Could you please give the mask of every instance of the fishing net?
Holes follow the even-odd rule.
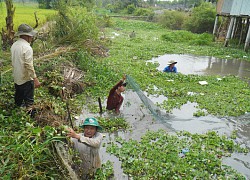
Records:
[[[169,122],[170,118],[170,115],[164,112],[149,99],[143,92],[140,88],[140,87],[131,76],[127,75],[126,77],[126,81],[127,81],[129,86],[135,91],[143,103],[145,107],[149,110],[153,117],[156,121],[159,121],[165,125],[170,129],[174,131],[174,130],[171,126]]]

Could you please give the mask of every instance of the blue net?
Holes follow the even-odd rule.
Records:
[[[164,112],[149,99],[143,92],[140,88],[140,87],[131,76],[127,75],[126,77],[126,81],[128,82],[129,87],[131,87],[137,94],[143,103],[145,107],[149,110],[153,117],[156,121],[159,121],[165,125],[170,129],[174,131],[174,130],[169,123],[170,117],[170,115]]]

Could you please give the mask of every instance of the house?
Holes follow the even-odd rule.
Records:
[[[243,40],[245,43],[244,48],[245,52],[249,46],[250,38],[250,25],[249,27],[250,21],[250,0],[218,0],[216,9],[217,13],[214,26],[213,35],[217,35],[220,30],[218,27],[219,16],[221,16],[229,18],[230,20],[228,24],[226,36],[224,46],[228,46],[229,40],[235,37],[240,39],[239,40],[239,45]]]

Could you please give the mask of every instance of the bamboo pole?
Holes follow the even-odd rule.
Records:
[[[235,17],[233,21],[233,25],[231,35],[230,39],[231,38],[232,39],[233,38],[235,33],[236,27],[237,18]]]
[[[239,41],[238,46],[240,46],[242,39],[244,27],[244,25],[243,21],[244,21],[242,17],[240,20],[240,27],[241,25],[240,29],[241,27],[240,32]]]
[[[226,48],[228,45],[228,43],[232,33],[232,30],[234,22],[235,17],[232,16],[230,22],[226,37],[224,45]]]
[[[215,20],[213,32],[214,38],[216,37],[218,25],[218,20],[219,16],[217,13]]]
[[[250,25],[248,25],[249,27],[248,26],[248,31],[245,43],[244,49],[246,52],[249,46],[250,40]]]

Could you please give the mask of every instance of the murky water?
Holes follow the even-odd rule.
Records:
[[[168,122],[164,124],[160,121],[154,120],[151,114],[148,109],[146,109],[142,102],[136,93],[130,90],[127,90],[125,95],[126,95],[124,106],[121,116],[125,117],[125,118],[131,126],[131,129],[128,131],[121,131],[114,133],[104,133],[105,137],[103,141],[106,145],[100,149],[100,153],[103,164],[109,160],[114,163],[114,171],[116,180],[127,180],[129,179],[127,175],[123,173],[119,159],[113,155],[107,154],[106,149],[107,143],[114,141],[117,136],[121,137],[124,139],[132,139],[139,140],[148,130],[152,131],[156,131],[160,129],[163,129],[170,133],[174,133],[171,129],[175,129],[176,131],[185,130],[194,133],[204,133],[210,130],[214,130],[221,134],[230,135],[233,130],[237,130],[240,137],[236,141],[244,144],[250,148],[250,134],[249,136],[250,128],[250,114],[247,114],[244,116],[236,118],[223,118],[221,119],[213,116],[197,117],[193,117],[193,112],[196,112],[195,103],[188,103],[180,108],[182,109],[174,109],[172,114],[170,114]],[[250,154],[246,155],[238,154],[233,154],[232,157],[226,158],[223,162],[231,166],[250,179]],[[91,114],[85,111],[80,118],[82,121],[86,116],[91,116]],[[159,102],[163,100],[160,99],[166,97],[161,97],[158,99],[155,97],[151,99],[155,102]],[[112,115],[105,113],[101,116],[112,116]]]
[[[179,109],[174,109],[172,113],[168,117],[167,122],[163,123],[162,121],[154,120],[148,109],[147,110],[136,93],[131,90],[126,90],[125,95],[124,106],[121,114],[128,122],[131,126],[131,128],[128,132],[121,131],[114,133],[105,133],[105,137],[103,143],[107,143],[115,140],[115,138],[119,136],[125,139],[132,139],[139,140],[148,130],[152,131],[156,131],[160,129],[163,129],[171,133],[174,131],[186,130],[192,133],[204,133],[210,130],[216,131],[220,134],[230,135],[233,130],[237,130],[239,137],[236,141],[243,144],[249,148],[250,148],[250,113],[240,117],[235,118],[231,117],[224,118],[220,118],[210,115],[203,117],[193,117],[193,113],[197,111],[195,103],[188,103],[184,105]],[[179,72],[186,74],[196,74],[205,75],[216,74],[225,75],[232,74],[241,77],[250,77],[250,63],[242,61],[232,61],[222,60],[214,58],[202,56],[178,55],[167,55],[151,60],[154,62],[159,62],[159,66],[158,68],[161,72],[169,60],[173,59],[178,62],[177,67]],[[222,161],[226,164],[231,166],[238,171],[246,176],[247,179],[250,179],[250,153],[244,155],[235,153],[230,157],[226,158]],[[104,163],[109,160],[114,163],[115,179],[120,180],[125,180],[130,179],[122,172],[121,163],[115,156],[111,155],[106,152],[106,146],[103,146],[100,151],[102,162]],[[168,97],[162,96],[157,97],[153,96],[149,96],[149,99],[154,103],[160,103]],[[108,114],[104,114],[101,116],[111,116]],[[83,113],[85,114],[91,115],[87,112]]]
[[[173,116],[170,118],[169,122],[172,128],[178,131],[183,130],[188,131],[192,133],[203,133],[207,131],[212,130],[216,131],[220,134],[230,135],[233,130],[237,130],[239,137],[235,141],[242,143],[250,149],[250,113],[240,117],[235,118],[235,117],[220,118],[210,115],[203,117],[193,117],[193,113],[196,112],[196,103],[187,103],[179,109],[174,109],[172,113]],[[180,73],[185,74],[212,75],[235,75],[241,78],[250,78],[250,62],[239,60],[228,60],[205,56],[181,55],[171,54],[173,55],[165,55],[158,58],[151,59],[151,62],[159,62],[158,70],[162,71],[167,64],[168,60],[173,60],[177,61],[176,67]],[[232,157],[225,158],[223,162],[231,166],[243,174],[250,180],[250,154],[246,155],[237,154],[233,154]],[[162,102],[167,97],[160,97],[156,98],[150,98],[154,103],[158,102]],[[248,80],[248,81],[250,85],[250,80]]]
[[[244,78],[250,78],[250,62],[245,61],[241,60],[235,60],[219,59],[214,57],[204,56],[185,55],[179,54],[181,55],[175,54],[172,54],[168,55],[164,55],[157,58],[154,58],[147,62],[158,62],[160,67],[156,68],[161,71],[166,67],[169,60],[174,60],[178,63],[176,65],[178,72],[179,72],[183,74],[189,74],[210,75],[222,75],[220,76],[229,75],[235,75]]]

